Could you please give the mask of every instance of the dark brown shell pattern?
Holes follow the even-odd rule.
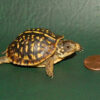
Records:
[[[36,28],[38,29],[31,29],[26,31],[22,33],[8,46],[7,51],[7,57],[10,58],[11,62],[18,65],[28,66],[32,66],[37,65],[44,61],[54,53],[56,49],[56,44],[57,40],[55,34],[50,31],[46,29]]]

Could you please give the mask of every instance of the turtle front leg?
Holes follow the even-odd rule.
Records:
[[[54,72],[53,74],[54,65],[54,61],[53,57],[51,57],[47,59],[45,63],[46,73],[49,77],[53,78]]]
[[[0,57],[0,64],[5,63],[10,63],[10,61],[7,56],[2,56],[4,57]]]

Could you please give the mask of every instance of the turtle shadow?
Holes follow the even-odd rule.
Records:
[[[76,56],[78,54],[74,53],[73,54],[65,58],[63,61],[68,60]]]
[[[37,68],[39,67],[33,66],[24,66],[11,63],[14,67],[25,68]]]
[[[68,56],[61,61],[57,63],[57,64],[62,62],[63,61],[69,60],[73,58],[78,54],[74,53],[72,55]]]

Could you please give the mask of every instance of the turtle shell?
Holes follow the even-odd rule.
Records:
[[[39,28],[35,29],[31,29],[26,31],[22,33],[9,45],[7,49],[7,53],[6,53],[8,58],[10,59],[12,63],[19,65],[28,66],[34,66],[39,64],[44,61],[48,58],[53,55],[56,49],[57,43],[60,41],[58,40],[65,38],[62,36],[55,36],[55,34],[48,30],[46,29]]]

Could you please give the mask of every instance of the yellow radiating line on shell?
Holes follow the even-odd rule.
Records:
[[[54,40],[56,39],[52,37],[47,34],[44,34],[44,36],[48,37]]]
[[[28,44],[28,41],[26,41],[26,44]]]
[[[21,55],[19,55],[19,58],[21,58]]]
[[[24,41],[20,43],[23,45],[24,43]]]
[[[39,40],[41,38],[38,36],[35,38]]]
[[[31,51],[33,52],[34,47],[34,43],[32,44],[31,45]]]
[[[33,31],[34,33],[43,34],[42,32],[37,31]]]
[[[51,44],[51,42],[47,40],[47,43],[50,44]]]
[[[36,58],[33,54],[29,55],[33,58],[32,59],[36,60]]]
[[[23,39],[25,39],[25,36],[23,36]]]
[[[20,33],[19,36],[20,36],[24,33]]]
[[[37,31],[40,31],[40,28],[37,28]]]
[[[19,50],[19,43],[17,43],[17,47]]]
[[[26,31],[23,33],[32,33],[32,31]]]
[[[23,47],[21,47],[20,50],[21,54],[23,51]]]
[[[43,54],[39,53],[37,54],[38,58],[41,58],[43,56],[41,55]]]
[[[29,57],[28,56],[24,56],[23,60],[24,59],[25,60],[29,60]]]
[[[16,44],[12,44],[12,47],[16,46],[14,45]]]
[[[46,30],[46,33],[49,33],[49,30]]]
[[[18,53],[13,54],[17,57],[18,57]]]
[[[40,48],[40,47],[38,47],[37,49],[39,52]]]
[[[34,35],[32,35],[31,37],[33,40],[34,36]]]
[[[27,53],[28,51],[28,45],[26,45],[25,50]]]
[[[40,41],[43,41],[44,39],[44,37],[42,37],[41,36]]]
[[[36,45],[40,46],[40,42]]]
[[[21,37],[19,41],[22,41],[22,39]]]

